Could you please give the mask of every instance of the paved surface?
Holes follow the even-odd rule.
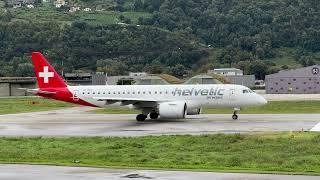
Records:
[[[320,94],[259,94],[261,95],[266,99],[269,101],[309,101],[320,100]]]
[[[191,118],[180,120],[147,120],[144,122],[136,122],[135,115],[119,115],[97,114],[86,112],[92,108],[82,107],[76,107],[62,110],[6,115],[0,115],[0,136],[90,136],[136,136],[151,135],[174,134],[197,134],[220,133],[255,132],[292,131],[309,130],[317,126],[320,121],[320,114],[285,114],[279,115],[267,114],[263,115],[255,114],[251,115],[239,114],[239,120],[232,120],[231,115],[208,115],[190,116]]]
[[[225,173],[197,172],[174,171],[134,170],[126,170],[108,169],[96,168],[74,167],[43,166],[33,165],[0,165],[0,179],[7,180],[53,180],[114,180],[139,179],[172,180],[194,180],[196,179],[207,180],[273,180],[319,180],[319,177],[315,176],[301,176],[279,175],[253,174]]]

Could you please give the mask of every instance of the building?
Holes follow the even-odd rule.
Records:
[[[54,4],[56,8],[61,8],[62,6],[66,6],[66,4],[67,4],[65,0],[58,0],[54,1]]]
[[[243,75],[243,71],[239,69],[235,68],[222,68],[220,69],[208,70],[208,74],[216,74],[224,76],[241,76]]]
[[[250,88],[255,87],[255,76],[253,75],[243,75],[241,76],[229,76],[225,77],[230,81],[231,84],[236,84],[245,86]]]
[[[84,8],[83,11],[87,12],[92,11],[91,8]]]
[[[26,91],[20,88],[32,89],[36,88],[36,78],[34,77],[0,77],[0,95],[1,97],[8,96],[24,96],[28,95]]]
[[[69,12],[73,12],[80,11],[80,7],[78,6],[72,6],[71,8],[70,6]]]
[[[145,76],[143,77],[142,77],[138,79],[137,79],[135,84],[138,85],[165,85],[169,84],[169,83],[160,77],[158,76]]]
[[[320,93],[320,66],[318,65],[313,65],[315,66],[311,66],[297,69],[280,71],[280,72],[266,76],[265,80],[266,86],[266,93],[269,94],[311,94]]]
[[[64,76],[65,81],[70,84],[75,85],[106,85],[106,74],[101,72],[98,72],[94,74],[88,73],[65,73]]]
[[[9,96],[22,96],[33,95],[26,92],[25,89],[33,89],[37,88],[37,84],[36,79],[35,77],[0,77],[0,97]],[[66,83],[72,85],[106,85],[106,74],[101,72],[98,72],[94,74],[88,73],[66,73],[64,76]]]
[[[215,74],[226,77],[227,80],[231,82],[229,83],[235,84],[242,85],[250,88],[255,87],[255,76],[253,75],[243,75],[243,71],[239,69],[235,68],[222,68],[220,69],[208,70],[208,74]]]
[[[186,84],[223,84],[218,80],[213,77],[213,76],[202,74],[203,75],[198,75],[191,78],[184,83]]]
[[[27,8],[32,9],[34,8],[34,5],[29,4],[28,6],[27,4]]]
[[[129,72],[129,76],[132,77],[141,77],[149,75],[145,72]]]
[[[158,85],[169,84],[168,82],[161,77],[156,75],[150,75],[144,72],[132,73],[131,71],[128,76],[108,76],[107,79],[107,84],[110,85],[133,85],[131,84],[140,85]]]

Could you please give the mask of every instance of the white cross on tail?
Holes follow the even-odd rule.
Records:
[[[49,83],[49,79],[50,77],[54,77],[54,73],[53,72],[49,72],[48,70],[48,66],[44,66],[43,72],[39,72],[39,77],[43,77],[44,79],[44,83]]]

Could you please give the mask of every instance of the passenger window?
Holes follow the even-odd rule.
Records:
[[[247,90],[243,90],[244,95],[245,93],[249,93],[249,91]]]

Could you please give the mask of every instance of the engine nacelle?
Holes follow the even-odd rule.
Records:
[[[159,114],[161,118],[176,119],[180,119],[185,118],[187,107],[186,103],[181,101],[176,101],[174,102],[166,102],[160,103],[158,104],[158,108]]]
[[[192,109],[187,109],[187,115],[199,115],[201,112],[201,108],[196,108]]]

